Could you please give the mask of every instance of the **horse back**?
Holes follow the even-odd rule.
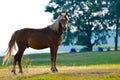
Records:
[[[19,45],[23,45],[23,43],[26,47],[30,47],[36,49],[40,49],[47,48],[54,44],[55,45],[57,45],[57,47],[60,43],[62,39],[62,38],[59,34],[48,27],[41,29],[33,29],[27,28],[16,31],[16,41],[18,45],[19,47]]]

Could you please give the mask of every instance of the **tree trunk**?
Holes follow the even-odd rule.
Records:
[[[86,45],[88,49],[88,51],[92,51],[93,47],[94,46],[90,43],[87,45]]]
[[[115,38],[115,51],[119,50],[118,49],[118,32],[119,22],[119,18],[118,16],[116,24],[116,28],[115,33],[116,31]]]
[[[119,24],[120,12],[119,8],[120,6],[120,1],[118,0],[117,1],[117,13],[116,11],[117,15],[116,28],[116,29],[115,42],[115,51],[119,50],[118,49],[118,30]]]
[[[119,18],[117,21],[116,29],[115,33],[116,31],[115,40],[115,51],[119,50],[118,49],[118,26],[119,22],[118,24]]]

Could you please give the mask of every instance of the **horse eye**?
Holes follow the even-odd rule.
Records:
[[[64,16],[64,19],[67,20],[68,20],[67,16]]]

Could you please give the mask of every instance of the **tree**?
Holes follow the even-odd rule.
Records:
[[[93,46],[96,45],[103,44],[107,43],[107,39],[109,36],[108,32],[109,32],[107,24],[108,24],[108,20],[105,19],[107,18],[103,18],[107,15],[108,11],[108,7],[107,9],[108,4],[103,0],[70,0],[72,1],[68,0],[51,0],[47,6],[46,5],[46,10],[44,11],[48,12],[53,13],[54,17],[52,18],[54,19],[56,18],[56,14],[61,11],[68,11],[70,15],[69,18],[70,27],[67,32],[63,41],[63,43],[69,45],[67,44],[72,44],[83,45],[88,47],[89,51],[92,51]],[[72,28],[76,29],[71,31],[71,26]]]
[[[109,23],[111,26],[115,25],[115,41],[114,39],[115,43],[115,51],[119,50],[118,49],[118,39],[120,27],[120,0],[108,0],[106,1],[110,3],[108,10],[109,8]]]

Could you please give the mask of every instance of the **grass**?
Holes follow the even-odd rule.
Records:
[[[58,73],[54,73],[50,72],[50,71],[49,67],[43,66],[41,67],[35,66],[27,69],[26,67],[24,70],[24,74],[19,74],[15,75],[11,74],[10,70],[9,72],[10,67],[5,68],[1,70],[0,71],[0,79],[5,80],[9,80],[7,79],[12,80],[119,80],[120,78],[120,64],[118,65],[119,64],[115,65],[117,64],[111,65],[107,65],[108,64],[104,65],[86,66],[78,66],[80,67],[72,66],[73,67],[64,66],[60,67],[60,66],[58,67],[59,71]]]
[[[57,59],[57,65],[59,72],[57,73],[52,73],[50,70],[50,54],[46,53],[42,54],[34,54],[24,55],[23,59],[22,64],[24,68],[24,74],[19,74],[15,75],[11,74],[10,69],[11,71],[11,64],[10,62],[9,66],[5,67],[0,66],[0,79],[5,80],[41,80],[119,80],[120,78],[120,51],[111,51],[109,52],[94,52],[76,53],[59,53]],[[0,57],[0,65],[2,62],[2,57]]]
[[[108,52],[92,52],[76,53],[66,53],[62,54],[64,53],[59,53],[57,57],[57,65],[62,66],[81,66],[92,65],[107,64],[119,64],[120,62],[120,51],[112,51]],[[25,65],[27,60],[31,65],[38,66],[50,66],[50,54],[48,53],[44,53],[42,54],[33,54],[25,55],[24,54],[22,63],[23,65],[25,62]],[[0,59],[0,66],[2,62],[2,56]],[[11,62],[10,65],[12,64]],[[12,59],[11,61],[13,61]]]
[[[87,66],[75,67],[77,66],[68,67],[64,66],[66,67],[60,67],[60,72],[58,73],[52,73],[48,72],[37,75],[24,78],[21,79],[24,80],[119,80],[120,78],[120,68],[117,67],[120,66],[120,65],[96,65],[94,66]]]
[[[113,51],[110,51],[112,52],[94,52],[78,53],[72,53],[58,54],[57,61],[57,65],[62,66],[81,66],[92,65],[107,64],[119,64],[120,62],[120,51],[115,51],[117,52]],[[31,65],[43,66],[47,66],[45,65],[49,66],[50,64],[50,54],[29,54],[31,55],[26,55],[24,56],[24,60],[29,59],[31,60]]]

